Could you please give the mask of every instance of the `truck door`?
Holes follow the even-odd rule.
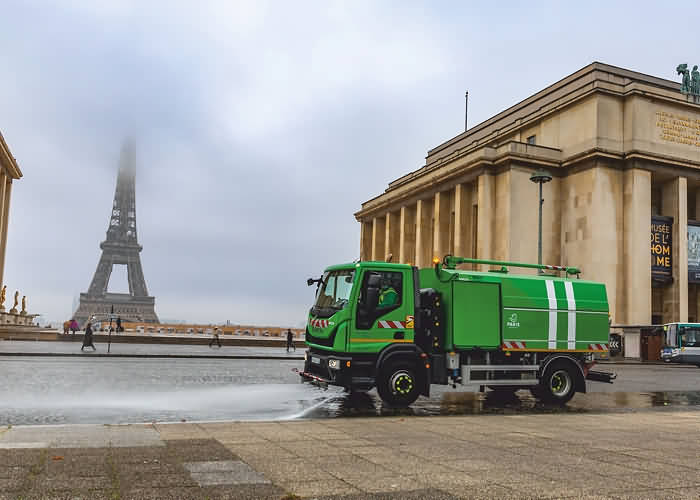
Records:
[[[362,276],[354,324],[349,339],[349,351],[354,352],[362,352],[371,353],[378,352],[387,345],[393,343],[413,343],[413,325],[414,303],[411,269],[399,270],[365,269]]]

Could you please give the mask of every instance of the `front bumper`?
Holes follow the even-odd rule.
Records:
[[[334,353],[328,353],[310,349],[306,351],[306,358],[303,372],[300,372],[300,376],[304,379],[318,383],[330,385],[335,385],[348,388],[351,388],[352,378],[352,363],[350,357],[343,356],[339,356]],[[329,367],[329,359],[338,360],[339,369],[333,369]],[[347,366],[349,361],[351,366]]]

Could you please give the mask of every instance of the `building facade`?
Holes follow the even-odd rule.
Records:
[[[382,194],[362,204],[355,217],[361,224],[361,259],[366,260],[388,260],[429,267],[433,257],[448,254],[485,259],[537,262],[538,234],[538,185],[529,180],[534,171],[545,168],[554,179],[543,186],[543,264],[580,266],[583,278],[606,283],[613,324],[645,325],[678,321],[700,321],[700,97],[681,92],[680,83],[598,63],[593,63],[480,124],[428,151],[424,166],[392,182]]]
[[[0,132],[0,284],[4,284],[4,268],[7,240],[7,236],[11,193],[13,181],[22,177],[22,173],[17,163],[3,137]]]

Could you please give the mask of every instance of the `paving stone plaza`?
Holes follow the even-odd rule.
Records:
[[[649,411],[632,413],[501,416],[411,417],[263,422],[179,423],[108,426],[0,427],[0,498],[180,499],[186,498],[275,499],[289,498],[347,499],[570,498],[640,499],[644,498],[693,499],[700,497],[700,479],[694,472],[700,446],[698,413],[693,411]]]

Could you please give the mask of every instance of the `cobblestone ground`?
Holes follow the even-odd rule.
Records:
[[[94,425],[0,427],[0,498],[115,499],[164,498],[292,499],[296,498],[343,499],[564,498],[665,498],[700,498],[700,477],[696,472],[700,441],[700,412],[663,410],[600,414],[562,414],[422,417],[356,418],[245,423],[231,422],[104,426]]]

